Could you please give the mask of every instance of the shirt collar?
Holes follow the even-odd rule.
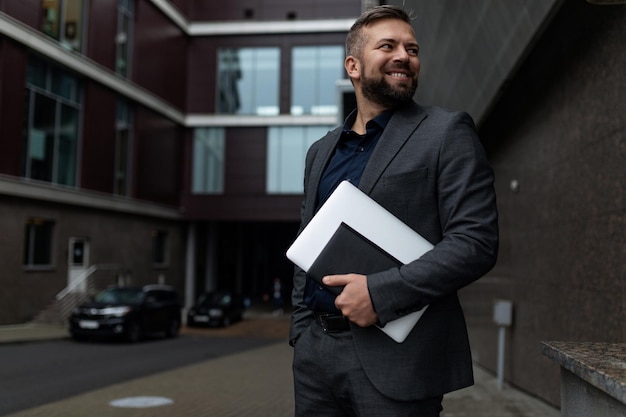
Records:
[[[367,122],[366,129],[369,130],[376,127],[381,130],[385,128],[392,116],[395,110],[386,110],[374,118]],[[354,110],[349,114],[344,123],[343,128],[343,133],[351,131],[351,128],[356,120],[357,110]]]

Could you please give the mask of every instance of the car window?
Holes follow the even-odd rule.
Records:
[[[110,304],[125,304],[136,305],[141,303],[143,299],[144,295],[140,289],[124,288],[114,288],[105,290],[96,295],[94,299],[96,302]]]
[[[203,294],[199,297],[198,301],[198,305],[206,307],[213,306],[226,306],[230,305],[232,298],[230,294],[226,293],[219,292],[217,293]]]
[[[149,293],[155,300],[156,301],[161,301],[159,302],[175,300],[176,296],[176,295],[173,291],[161,290],[156,290],[154,291],[150,291]]]

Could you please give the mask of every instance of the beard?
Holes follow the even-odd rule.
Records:
[[[389,83],[383,78],[379,79],[369,78],[363,74],[361,77],[361,89],[364,97],[373,102],[381,105],[387,108],[392,108],[400,106],[412,100],[418,85],[417,80],[406,86],[394,86]]]

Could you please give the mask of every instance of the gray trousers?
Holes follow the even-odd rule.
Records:
[[[442,397],[431,398],[417,401],[397,401],[384,396],[372,385],[361,367],[350,331],[335,333],[324,333],[318,322],[313,322],[309,328],[300,336],[295,346],[293,366],[295,397],[295,417],[440,417]]]

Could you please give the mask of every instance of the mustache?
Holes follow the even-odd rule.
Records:
[[[392,72],[400,70],[401,71],[408,73],[410,76],[414,76],[414,73],[411,69],[409,64],[407,63],[395,63],[390,65],[385,69],[387,73],[388,72]]]

